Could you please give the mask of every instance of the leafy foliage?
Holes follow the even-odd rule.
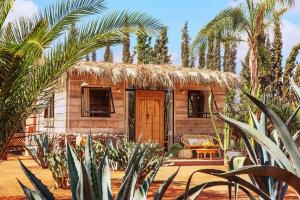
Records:
[[[94,154],[91,136],[89,135],[85,148],[85,157],[84,161],[79,161],[72,147],[68,143],[67,148],[67,155],[68,169],[72,194],[72,199],[76,200],[79,199],[92,199],[106,200],[113,199],[111,189],[110,174],[109,169],[108,148],[106,148],[105,153],[100,162],[99,166],[95,166]],[[135,148],[126,168],[124,178],[119,191],[114,199],[146,200],[148,190],[156,175],[162,163],[161,161],[157,163],[148,176],[144,178],[140,185],[137,184],[139,177],[142,176],[141,172],[142,164],[147,147],[148,146],[142,147],[140,143],[138,143]],[[54,199],[53,195],[44,184],[39,181],[20,161],[21,166],[31,183],[35,186],[36,192],[26,187],[20,182],[22,188],[27,199],[34,199],[38,198],[45,199]],[[178,169],[158,190],[155,194],[154,200],[155,199],[159,200],[163,198],[165,192],[178,172]]]
[[[188,30],[188,22],[186,22],[182,30],[182,34],[181,51],[182,67],[189,67],[190,61],[190,48],[189,50],[190,42],[190,38]]]
[[[54,141],[54,137],[50,138],[48,134],[46,133],[44,133],[40,135],[34,135],[34,139],[36,144],[36,146],[27,146],[26,149],[38,164],[40,166],[43,168],[48,168],[49,163],[46,157],[48,153],[50,153],[53,149]]]
[[[263,53],[263,49],[262,40],[265,35],[265,31],[267,27],[271,24],[273,20],[272,13],[279,7],[289,7],[294,5],[294,0],[281,0],[283,1],[267,0],[261,1],[247,0],[246,2],[242,3],[238,6],[234,7],[226,8],[221,11],[209,22],[199,31],[194,41],[192,46],[196,47],[197,45],[201,45],[203,41],[207,41],[211,43],[211,38],[218,33],[221,33],[223,38],[224,38],[229,34],[235,35],[246,34],[249,48],[249,58],[245,64],[249,66],[251,78],[251,82],[253,87],[253,94],[256,94],[259,88],[259,84],[258,80],[259,76],[259,67],[266,67],[264,66],[258,66],[263,63],[259,61],[267,61],[262,58]],[[208,61],[207,68],[211,68]],[[210,45],[207,46],[210,48]]]
[[[31,18],[22,18],[7,24],[7,13],[12,9],[13,1],[1,1],[0,24],[0,67],[1,71],[0,80],[0,152],[1,156],[6,145],[14,133],[23,129],[23,125],[25,121],[32,113],[41,111],[45,106],[54,90],[57,86],[59,78],[71,67],[76,63],[82,59],[88,54],[106,46],[120,44],[123,40],[123,33],[125,29],[130,32],[138,32],[138,26],[143,25],[144,29],[144,33],[152,34],[157,32],[162,27],[159,21],[143,13],[135,12],[115,12],[107,14],[103,16],[96,16],[95,19],[85,23],[79,23],[85,16],[97,15],[101,14],[105,9],[105,4],[103,0],[58,1],[42,10],[37,14]],[[76,34],[74,34],[74,28],[69,28],[74,24],[81,24],[76,29]],[[125,18],[128,23],[128,28],[124,28]]]
[[[296,44],[292,49],[286,61],[284,73],[283,78],[283,94],[285,101],[289,102],[293,102],[295,99],[295,95],[294,97],[293,91],[290,90],[290,77],[292,77],[292,73],[296,66],[296,59],[299,53],[300,49],[300,44]]]
[[[51,171],[53,179],[55,180],[57,189],[58,188],[68,188],[68,171],[66,154],[65,149],[56,149],[47,154],[47,156],[46,157],[49,164],[49,170]]]
[[[293,118],[296,116],[298,109],[292,113],[287,122],[283,122],[270,108],[253,96],[245,92],[245,94],[262,112],[260,117],[258,118],[250,111],[252,119],[252,125],[249,125],[220,114],[220,118],[232,127],[239,131],[239,133],[243,139],[249,155],[249,159],[243,159],[243,166],[239,165],[235,166],[231,165],[231,170],[227,172],[211,169],[198,170],[191,175],[188,182],[185,194],[177,199],[182,199],[193,195],[200,196],[203,189],[219,185],[228,185],[231,197],[231,187],[235,186],[236,196],[238,187],[243,191],[252,199],[250,191],[254,192],[263,199],[283,200],[289,185],[292,187],[300,194],[300,188],[299,184],[300,178],[300,154],[295,143],[295,139],[299,136],[298,132],[294,138],[287,127]],[[207,182],[189,189],[193,174],[198,172],[210,174],[228,180],[223,182]],[[300,89],[291,78],[292,87],[299,98],[300,96]],[[248,174],[250,182],[237,176],[242,174]],[[254,139],[256,143],[251,143],[250,138]],[[273,126],[269,127],[271,123]]]
[[[163,27],[160,32],[160,34],[154,46],[153,55],[154,56],[153,61],[154,64],[169,64],[171,55],[170,57],[168,50],[168,40],[167,31],[168,31],[167,27]]]

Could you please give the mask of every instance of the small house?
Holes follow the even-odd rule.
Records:
[[[147,65],[125,64],[94,62],[80,62],[65,74],[62,82],[51,98],[47,108],[43,112],[36,115],[36,123],[32,129],[38,132],[51,132],[67,134],[82,133],[87,133],[91,131],[92,134],[104,133],[109,134],[123,134],[128,140],[135,141],[141,135],[142,141],[154,140],[164,146],[171,144],[183,135],[188,134],[195,134],[210,135],[214,134],[211,124],[208,109],[208,95],[211,90],[214,96],[214,110],[222,109],[226,92],[231,88],[238,86],[241,80],[239,76],[232,73],[213,71],[195,68],[182,68],[166,65]],[[217,125],[220,130],[223,126],[222,121],[217,121]]]

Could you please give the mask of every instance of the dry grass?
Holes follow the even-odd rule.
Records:
[[[16,158],[3,162],[0,166],[0,199],[3,200],[5,199],[8,200],[25,199],[23,193],[18,183],[16,177],[20,180],[26,185],[32,187],[22,171]],[[40,168],[31,158],[27,157],[22,157],[24,164],[39,178],[47,185],[51,192],[53,192],[56,198],[61,200],[66,199],[71,199],[71,195],[70,190],[54,189],[54,183],[51,174],[49,170]],[[225,170],[224,166],[187,166],[181,167],[177,176],[172,184],[166,193],[164,200],[172,200],[179,196],[184,190],[186,181],[191,173],[196,170],[202,168],[212,168]],[[162,183],[164,181],[178,168],[176,167],[162,167],[159,172],[156,178],[154,183],[151,187],[149,194],[149,199],[152,199],[153,194]],[[204,191],[200,199],[228,199],[227,192],[227,187],[216,187],[216,188],[209,190]],[[115,172],[111,172],[113,193],[116,194],[121,183],[121,180],[123,176],[123,172],[119,171]],[[210,175],[196,174],[192,181],[192,185],[199,184],[207,181],[220,180]],[[286,198],[287,199],[297,199],[296,194],[290,189]],[[244,194],[240,191],[239,199],[247,199]]]
[[[80,62],[74,66],[71,70],[72,73],[87,74],[91,74],[100,78],[105,82],[112,82],[116,84],[121,82],[125,80],[128,84],[133,85],[139,87],[163,87],[172,88],[175,84],[179,84],[180,86],[184,86],[188,84],[202,85],[206,85],[211,84],[222,86],[229,88],[238,87],[242,81],[241,77],[235,74],[227,72],[223,72],[194,68],[180,68],[169,65],[155,65],[151,64],[147,65],[123,64],[114,63],[92,62]]]

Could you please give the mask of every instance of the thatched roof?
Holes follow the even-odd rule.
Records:
[[[227,72],[212,71],[210,70],[194,68],[186,68],[178,67],[167,65],[155,65],[151,64],[147,65],[109,63],[99,62],[80,62],[71,69],[71,73],[86,74],[90,74],[100,78],[104,81],[116,83],[120,83],[125,80],[129,84],[140,87],[158,86],[163,87],[167,87],[169,88],[174,86],[174,84],[178,84],[181,86],[185,86],[189,84],[204,85],[212,84],[230,88],[236,87],[240,85],[242,78],[235,74]]]

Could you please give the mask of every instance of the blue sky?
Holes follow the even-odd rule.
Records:
[[[117,10],[143,11],[161,20],[163,24],[167,25],[169,28],[169,50],[172,56],[172,63],[179,66],[181,62],[180,57],[181,29],[185,21],[188,21],[190,34],[192,38],[196,35],[200,28],[204,25],[220,11],[225,8],[246,0],[184,0],[186,1],[178,0],[108,0],[106,1],[108,9],[107,12]],[[299,0],[294,0],[297,2],[296,6],[285,15],[282,22],[283,26],[283,31],[284,49],[283,55],[286,57],[292,46],[298,42],[300,42],[300,4]],[[27,16],[34,12],[39,8],[43,7],[47,4],[55,1],[53,0],[16,0],[16,5],[14,11],[14,17],[23,16],[23,15]],[[241,43],[239,48],[238,55],[239,60],[243,59],[247,50],[247,43]],[[121,47],[114,47],[113,49],[116,62],[120,61],[121,57]],[[100,50],[97,57],[102,60],[102,50]]]

